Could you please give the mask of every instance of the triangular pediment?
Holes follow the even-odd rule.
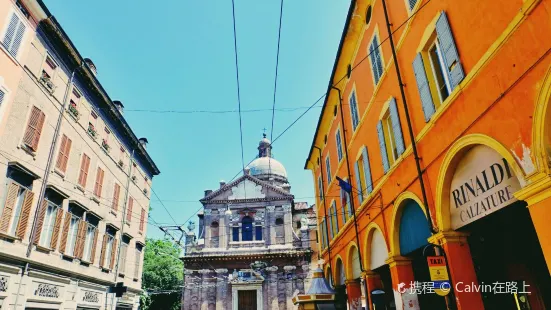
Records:
[[[268,183],[249,175],[244,175],[234,181],[223,186],[202,199],[201,202],[208,202],[229,201],[227,202],[236,201],[261,200],[293,199],[293,196],[282,189],[278,187]]]

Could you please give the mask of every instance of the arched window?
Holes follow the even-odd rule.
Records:
[[[218,247],[219,245],[219,224],[217,221],[213,221],[210,226],[211,232],[211,246],[214,247]]]
[[[242,220],[242,241],[252,241],[253,239],[253,219],[248,216],[244,216]]]

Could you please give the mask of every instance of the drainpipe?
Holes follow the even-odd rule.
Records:
[[[129,196],[131,176],[132,174],[133,161],[135,152],[135,148],[133,148],[131,156],[130,156],[128,173],[127,177],[126,192],[123,207],[123,215],[121,223],[121,230],[119,234],[119,239],[117,253],[115,270],[114,277],[114,282],[116,285],[119,271],[121,248],[122,248],[124,229],[125,229],[127,213],[127,205]],[[117,309],[116,308],[116,304],[117,298],[115,294],[113,294],[112,299],[112,304],[111,306],[113,310]],[[124,283],[124,277],[123,280]]]
[[[395,64],[395,69],[397,77],[406,118],[408,127],[408,131],[411,142],[413,152],[417,171],[417,173],[420,184],[424,206],[426,211],[428,224],[430,228],[431,233],[434,234],[438,233],[438,228],[433,223],[431,213],[428,205],[428,201],[423,178],[422,174],[423,174],[417,149],[415,137],[413,131],[405,94],[404,87],[402,80],[399,66],[395,47],[391,28],[391,24],[389,20],[388,12],[385,0],[382,0],[386,23],[388,34],[389,32],[389,40],[392,52],[393,60]]]
[[[330,87],[338,92],[339,100],[339,106],[343,131],[343,135],[345,154],[346,164],[347,168],[348,182],[352,182],[348,152],[348,147],[346,135],[347,130],[345,126],[343,109],[342,98],[342,94],[340,89],[334,86]],[[360,270],[362,273],[366,271],[363,266],[361,244],[359,239],[359,235],[357,222],[356,213],[354,205],[354,196],[351,191],[350,196],[350,203],[353,215],[354,224],[356,241],[358,250],[358,255]],[[366,303],[368,299],[367,293],[368,295],[367,281],[364,281],[365,295]]]
[[[45,192],[49,177],[52,163],[53,161],[54,153],[58,143],[60,130],[64,112],[67,108],[69,101],[70,94],[73,88],[74,84],[74,78],[77,70],[82,68],[85,62],[81,62],[80,66],[79,66],[73,70],[68,87],[67,87],[64,95],[63,104],[60,109],[56,127],[55,127],[53,140],[50,149],[47,161],[43,179],[40,190],[36,208],[31,227],[31,231],[30,236],[29,243],[26,254],[27,258],[30,257],[36,233],[36,223],[38,219],[39,213],[40,208],[43,203],[45,196]]]
[[[14,310],[17,310],[17,306],[20,294],[20,291],[21,287],[25,274],[29,273],[28,272],[29,267],[29,263],[26,263],[21,275],[20,281],[18,286],[17,293],[16,298],[15,296]]]
[[[324,196],[323,203],[324,212],[325,224],[325,228],[326,236],[329,237],[328,221],[326,205],[325,203],[326,201],[325,192],[324,181],[325,179],[323,167],[322,152],[322,150],[318,147],[314,145],[313,147],[317,149],[319,153],[320,168],[321,172],[322,184],[322,191],[323,191],[322,195]],[[331,261],[331,253],[330,240],[326,240],[327,242],[328,253],[329,261],[330,272],[332,272]],[[331,275],[331,279],[333,278]]]

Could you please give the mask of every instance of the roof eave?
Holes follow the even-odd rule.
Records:
[[[327,89],[326,94],[320,115],[310,150],[307,158],[305,164],[304,169],[307,170],[309,169],[309,162],[313,152],[317,135],[319,131],[321,125],[321,121],[326,109],[329,97],[328,95],[331,90],[337,67],[341,56],[342,50],[353,14],[355,8],[356,0],[352,0],[349,8],[348,13],[343,30],[340,41],[331,75],[328,85]]]

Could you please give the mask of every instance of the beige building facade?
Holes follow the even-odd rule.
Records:
[[[138,139],[123,117],[123,106],[121,102],[111,100],[96,77],[96,68],[91,60],[83,58],[41,0],[0,0],[0,309],[137,309],[141,290],[141,275],[152,178],[160,172],[146,151],[147,138]],[[129,289],[122,298],[114,298],[114,294],[108,293],[108,287],[122,281]]]

